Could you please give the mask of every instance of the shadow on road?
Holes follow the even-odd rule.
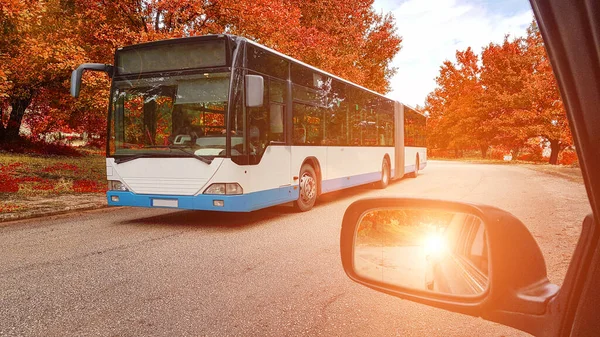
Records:
[[[276,206],[263,209],[248,213],[238,213],[188,210],[171,212],[153,216],[122,221],[117,224],[122,225],[132,225],[182,227],[225,230],[230,229],[232,230],[253,227],[267,222],[274,219],[281,218],[281,219],[292,216],[302,216],[302,214],[294,209],[290,204]],[[325,194],[319,198],[315,207],[317,209],[337,202],[356,197],[373,190],[375,186],[372,184],[363,185]],[[390,186],[396,185],[402,182],[404,179],[391,182]]]
[[[293,207],[277,206],[249,213],[237,213],[187,210],[183,211],[176,211],[158,215],[122,221],[117,224],[122,225],[164,226],[172,227],[180,227],[209,229],[230,230],[244,229],[262,224],[279,217],[281,218],[295,214]]]
[[[320,196],[315,207],[324,206],[328,204],[337,202],[356,197],[360,197],[361,194],[364,194],[377,189],[375,184],[366,184],[346,189],[325,194]],[[388,188],[404,183],[409,178],[402,178],[402,179],[391,181]]]

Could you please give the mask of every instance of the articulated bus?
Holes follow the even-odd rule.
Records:
[[[425,116],[405,105],[244,38],[230,35],[210,35],[153,42],[118,48],[113,65],[91,63],[83,64],[72,73],[71,93],[75,98],[79,95],[82,73],[87,70],[106,72],[111,79],[106,166],[109,188],[107,195],[109,205],[174,208],[200,210],[245,212],[291,202],[301,211],[310,210],[320,194],[373,182],[385,189],[390,181],[408,175],[416,176],[427,164],[425,141]]]

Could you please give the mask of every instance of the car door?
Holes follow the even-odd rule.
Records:
[[[600,220],[600,2],[593,0],[578,1],[560,0],[530,0],[546,46],[567,112],[578,154],[585,183],[593,214],[585,220],[582,233],[561,292],[560,322],[554,334],[580,336],[597,334],[600,328],[596,307],[600,300]]]
[[[468,204],[463,202],[409,198],[376,198],[359,200],[350,205],[344,216],[340,238],[340,252],[345,272],[352,280],[376,290],[412,301],[497,322],[540,336],[598,336],[600,331],[597,306],[600,301],[600,0],[530,0],[556,76],[567,113],[592,211],[583,221],[582,232],[563,283],[560,287],[549,282],[544,258],[535,240],[524,224],[511,214],[492,206]],[[475,296],[468,293],[435,292],[435,280],[431,288],[431,278],[427,276],[424,289],[414,288],[396,281],[402,280],[402,274],[394,278],[374,277],[357,269],[358,261],[353,258],[360,247],[356,244],[358,231],[366,214],[378,213],[381,209],[396,214],[418,211],[415,216],[399,218],[406,234],[399,235],[395,240],[400,242],[410,235],[418,234],[421,227],[413,224],[432,223],[447,226],[448,213],[474,216],[481,220],[482,231],[469,231],[456,237],[449,247],[456,247],[460,253],[470,255],[470,262],[487,272],[486,288]],[[394,258],[403,259],[400,249]],[[381,251],[389,248],[382,246]],[[476,244],[478,236],[481,242]],[[541,204],[534,207],[545,207]]]

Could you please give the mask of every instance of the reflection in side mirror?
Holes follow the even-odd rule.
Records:
[[[394,286],[462,296],[477,296],[485,292],[488,286],[488,248],[485,224],[480,218],[472,214],[424,209],[396,208],[367,210],[360,218],[355,235],[353,260],[356,274],[361,277]]]
[[[256,75],[246,75],[245,78],[246,102],[246,107],[259,107],[263,105],[264,85],[264,80],[262,76]]]

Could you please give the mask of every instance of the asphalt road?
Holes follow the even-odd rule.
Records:
[[[228,214],[131,208],[107,209],[13,223],[0,228],[0,335],[63,336],[205,335],[216,336],[314,335],[335,336],[520,336],[522,332],[493,323],[398,299],[353,283],[344,275],[339,256],[339,234],[342,216],[347,206],[355,199],[378,196],[415,196],[450,199],[490,204],[512,212],[529,227],[542,249],[552,282],[561,283],[581,229],[581,221],[590,210],[583,184],[516,166],[467,164],[447,162],[432,162],[416,179],[403,179],[383,191],[362,187],[324,197],[311,212],[295,214],[290,207],[276,207],[249,214]]]

